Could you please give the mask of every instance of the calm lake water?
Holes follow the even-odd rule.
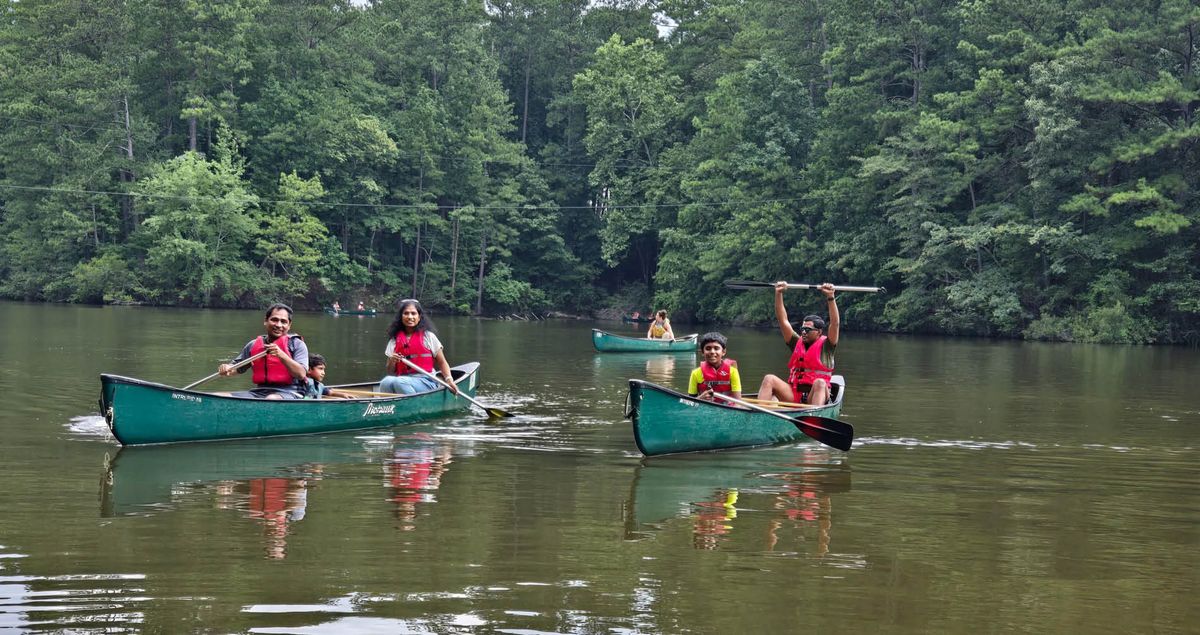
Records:
[[[102,371],[182,386],[210,374],[262,328],[262,312],[0,304],[0,372],[3,484],[0,488],[0,632],[433,633],[959,633],[963,632],[1200,633],[1200,352],[1195,349],[1044,344],[845,333],[836,360],[848,386],[842,416],[858,431],[855,449],[847,454],[814,444],[643,459],[623,414],[628,378],[642,378],[684,390],[695,354],[598,354],[591,348],[590,327],[634,334],[634,328],[614,322],[505,322],[435,316],[450,362],[481,361],[480,399],[519,416],[490,422],[477,411],[415,425],[337,435],[120,449],[96,412]],[[300,313],[293,329],[329,361],[330,384],[378,378],[389,317],[359,318]],[[788,356],[776,331],[728,328],[732,352],[752,390],[764,372],[781,372]],[[203,389],[226,390],[248,386],[246,376],[212,380]]]

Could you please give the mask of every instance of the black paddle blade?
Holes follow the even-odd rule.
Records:
[[[817,441],[843,451],[849,451],[852,445],[854,433],[853,427],[849,424],[836,419],[812,415],[800,415],[792,419],[797,427],[804,433]]]
[[[742,280],[726,280],[723,285],[728,288],[741,289],[774,288],[774,282],[762,282]]]
[[[495,418],[506,418],[515,416],[511,413],[494,407],[488,407],[484,409],[490,417]]]

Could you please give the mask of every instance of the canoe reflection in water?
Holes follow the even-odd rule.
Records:
[[[404,446],[395,448],[392,457],[383,463],[385,482],[389,491],[389,500],[394,504],[398,530],[411,531],[416,528],[418,504],[437,502],[435,491],[440,487],[441,479],[451,462],[452,452],[449,446],[425,447]]]
[[[646,539],[672,526],[675,518],[689,520],[692,548],[707,550],[727,548],[784,552],[801,552],[822,558],[830,553],[833,501],[837,494],[850,491],[850,471],[843,455],[818,447],[789,448],[648,458],[637,469],[625,510],[625,539]]]

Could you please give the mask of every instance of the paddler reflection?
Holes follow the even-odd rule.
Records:
[[[396,527],[402,531],[415,530],[419,504],[427,504],[436,502],[435,492],[440,486],[442,477],[451,462],[452,453],[449,447],[427,447],[396,447],[392,457],[384,462],[383,466],[389,494],[388,498],[395,506],[395,513],[398,523]]]

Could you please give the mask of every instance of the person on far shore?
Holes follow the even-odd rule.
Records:
[[[726,358],[727,340],[720,332],[709,332],[701,336],[699,344],[704,360],[699,367],[693,370],[689,378],[688,395],[707,400],[714,400],[714,393],[720,393],[735,398],[742,398],[742,388],[736,360]]]
[[[265,335],[256,337],[245,345],[239,355],[229,363],[220,365],[217,372],[223,376],[231,376],[236,373],[243,373],[249,368],[253,370],[252,378],[257,387],[246,394],[250,396],[271,399],[302,399],[306,386],[306,376],[309,357],[307,346],[299,335],[290,333],[292,309],[285,304],[275,303],[267,309],[264,322]],[[246,366],[234,368],[237,363],[263,352],[267,354]]]
[[[834,351],[839,341],[840,319],[835,297],[835,286],[829,283],[821,284],[819,289],[825,297],[829,315],[828,330],[825,321],[818,315],[808,315],[803,318],[798,334],[789,322],[783,298],[788,283],[781,281],[775,284],[775,311],[780,331],[792,354],[788,364],[789,374],[787,382],[775,375],[769,374],[762,379],[758,395],[759,399],[818,405],[826,404],[830,396],[830,383],[834,367]]]
[[[654,320],[651,323],[646,336],[649,339],[675,339],[669,319],[668,319],[666,310],[661,309],[656,312]]]
[[[457,395],[458,390],[453,382],[450,367],[444,354],[444,348],[437,336],[433,325],[417,299],[404,299],[399,301],[397,314],[389,328],[385,354],[388,359],[388,375],[379,382],[381,392],[408,394],[432,391],[443,386],[402,362],[403,358],[430,373],[439,370],[451,391]]]

